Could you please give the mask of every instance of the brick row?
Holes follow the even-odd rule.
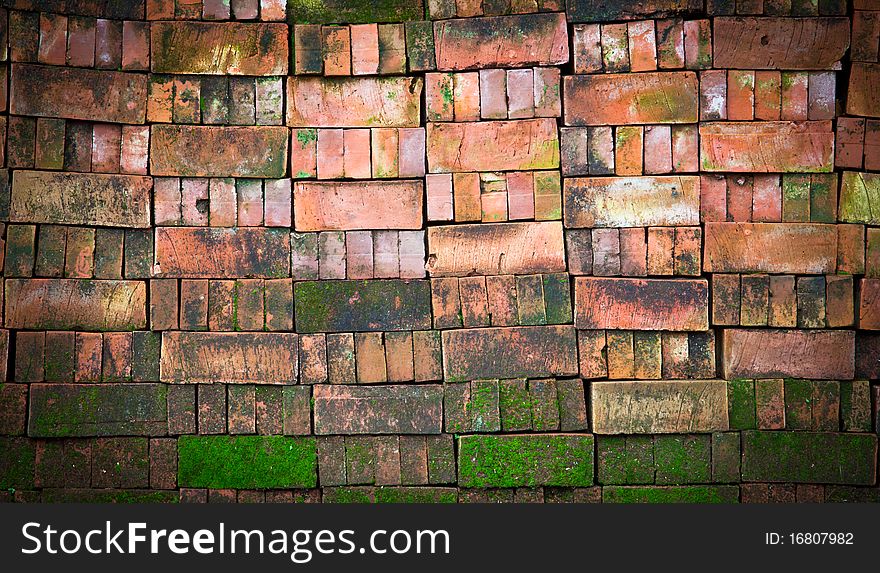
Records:
[[[565,233],[567,253],[569,260],[569,273],[575,275],[617,276],[699,276],[701,267],[702,231],[700,227],[683,227],[675,227],[567,229]]]
[[[695,125],[655,125],[651,126],[565,127],[560,129],[561,160],[563,176],[596,175],[613,175],[624,176],[696,172],[699,168],[698,131]]]
[[[318,233],[294,233],[292,240],[292,273],[294,278],[300,280],[328,279],[421,278],[425,277],[425,231],[325,231]]]
[[[838,173],[806,174],[786,174],[780,175],[702,175],[701,180],[701,220],[705,222],[727,221],[738,222],[782,222],[789,223],[800,222],[835,223],[838,219]]]
[[[292,129],[291,150],[291,172],[294,179],[310,178],[327,179],[364,179],[413,178],[425,176],[425,130],[421,128],[324,129],[305,129]]]
[[[700,120],[705,121],[727,120],[731,121],[776,120],[804,121],[809,120],[826,120],[835,118],[836,84],[836,73],[832,71],[810,72],[763,70],[707,70],[700,73]]]
[[[295,24],[292,31],[294,39],[294,74],[321,74],[328,76],[368,75],[406,73],[407,63],[404,24],[384,24],[366,23],[362,24],[325,26],[318,24]]]
[[[147,120],[152,123],[196,124],[213,125],[282,125],[283,119],[284,94],[283,77],[234,77],[220,76],[150,75],[148,87]]]
[[[656,379],[707,379],[716,377],[716,343],[714,332],[675,332],[612,330],[579,330],[578,334],[579,366],[580,375],[586,379]]]
[[[557,171],[517,171],[505,173],[451,173],[427,174],[426,180],[427,221],[486,222],[498,222],[534,219],[539,221],[560,219],[562,215],[560,176]]]

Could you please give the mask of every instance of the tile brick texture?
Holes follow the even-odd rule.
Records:
[[[880,3],[864,1],[773,2],[673,0],[392,0],[143,0],[123,2],[15,0],[0,12],[0,501],[235,502],[782,502],[879,501],[880,361]]]

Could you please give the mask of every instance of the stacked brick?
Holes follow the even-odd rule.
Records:
[[[0,501],[315,502],[783,502],[880,501],[877,479],[880,385],[880,4],[867,0],[818,2],[510,0],[140,0],[129,2],[9,0],[0,9],[0,303]]]

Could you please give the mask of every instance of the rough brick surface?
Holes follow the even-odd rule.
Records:
[[[880,341],[880,5],[875,0],[614,0],[9,0],[0,12],[0,502],[533,502],[688,503],[876,501]]]

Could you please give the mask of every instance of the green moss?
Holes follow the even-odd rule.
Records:
[[[309,128],[302,129],[296,129],[296,139],[304,150],[307,147],[312,143],[317,141],[317,129]]]
[[[732,430],[752,429],[756,428],[756,411],[755,390],[754,381],[745,379],[735,379],[729,381],[727,385],[728,395],[729,425]]]
[[[655,436],[654,442],[655,480],[656,484],[678,484],[703,483],[711,481],[711,447],[709,435],[670,435],[666,436]]]
[[[300,24],[304,23],[319,24],[348,23],[353,24],[403,22],[420,19],[424,17],[423,5],[421,0],[288,0],[288,19],[291,24]]]
[[[464,436],[459,438],[459,486],[465,487],[588,486],[593,484],[593,437],[586,435],[508,435],[504,436]]]
[[[602,484],[649,484],[654,482],[654,463],[653,440],[651,436],[597,436],[598,464],[598,481]]]
[[[737,486],[713,486],[704,485],[700,486],[660,487],[626,487],[614,486],[604,487],[602,493],[604,503],[700,503],[704,504],[733,503],[738,503],[739,490]]]
[[[376,502],[381,503],[457,503],[457,490],[453,488],[427,487],[390,487],[388,488],[378,488],[375,493]]]
[[[249,489],[302,488],[316,487],[317,483],[317,466],[316,443],[315,438],[297,438],[281,436],[181,436],[178,441],[178,484],[182,487],[232,488]]]
[[[33,487],[34,480],[35,447],[33,442],[27,438],[11,437],[7,438],[0,438],[0,489],[28,489]]]

